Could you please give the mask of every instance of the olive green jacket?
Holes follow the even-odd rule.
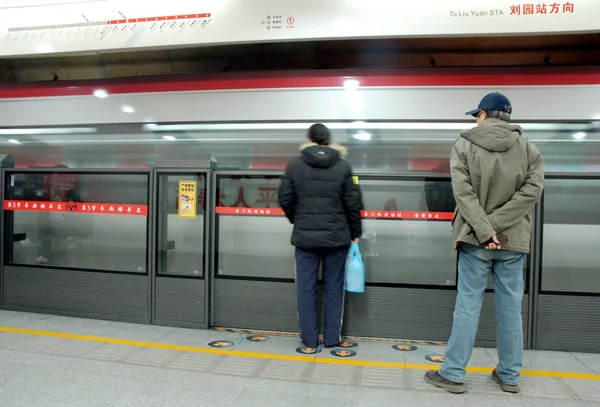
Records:
[[[537,148],[522,135],[522,128],[497,119],[487,119],[474,128],[462,131],[453,146],[451,154],[451,172],[453,189],[456,201],[456,208],[453,221],[453,235],[455,249],[462,242],[480,246],[496,235],[500,241],[502,249],[526,253],[530,251],[532,208],[542,195],[544,174],[543,169],[543,160]]]

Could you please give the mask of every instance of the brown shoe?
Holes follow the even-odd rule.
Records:
[[[514,393],[512,394],[520,393],[520,386],[518,385],[511,385],[503,383],[497,373],[495,369],[494,369],[491,375],[493,381],[497,383],[500,387],[502,391],[509,393]]]
[[[461,394],[466,392],[466,386],[462,383],[455,382],[447,379],[440,375],[437,371],[431,370],[425,374],[424,378],[427,383],[439,388],[441,388],[451,393],[456,394]]]

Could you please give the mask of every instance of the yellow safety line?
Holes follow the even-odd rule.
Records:
[[[317,355],[301,356],[243,351],[232,349],[225,349],[207,348],[191,346],[140,341],[67,333],[27,329],[23,328],[7,327],[0,326],[1,332],[13,333],[49,337],[53,337],[110,344],[157,349],[196,353],[225,355],[239,357],[302,362],[309,363],[386,368],[417,370],[424,370],[435,369],[439,365],[431,364],[416,364],[397,362],[371,361],[352,359],[317,358]],[[522,376],[543,377],[600,381],[600,374],[578,373],[527,369],[522,371]],[[469,373],[490,374],[493,368],[479,367],[466,367]]]

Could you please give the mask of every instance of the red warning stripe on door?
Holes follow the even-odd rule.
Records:
[[[430,220],[434,221],[445,220],[453,220],[454,212],[416,212],[412,211],[408,212],[396,211],[372,211],[366,210],[361,212],[362,218],[373,219],[395,219],[418,220]]]
[[[148,212],[148,205],[142,205],[119,204],[103,203],[86,203],[43,201],[34,201],[4,200],[4,210],[17,211],[48,212],[62,212],[121,215],[147,216]]]
[[[216,208],[216,214],[229,215],[241,215],[264,216],[284,216],[283,210],[279,208],[248,208],[230,207],[226,207],[220,206]]]
[[[453,212],[422,212],[382,211],[375,211],[365,210],[361,212],[362,217],[368,219],[398,219],[415,220],[448,221],[453,219]],[[265,216],[283,216],[284,214],[282,209],[278,208],[247,208],[225,207],[216,207],[216,214],[227,215]]]

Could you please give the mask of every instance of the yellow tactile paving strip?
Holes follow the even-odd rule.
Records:
[[[321,358],[314,356],[291,355],[242,351],[231,349],[219,349],[207,347],[199,347],[121,339],[57,332],[0,326],[0,332],[48,337],[52,337],[109,344],[176,351],[193,353],[216,354],[236,357],[291,361],[310,363],[384,368],[397,369],[424,370],[435,369],[437,365],[429,364],[418,364],[391,362],[347,359]],[[580,373],[540,370],[523,370],[521,375],[535,377],[549,377],[567,379],[587,380],[600,381],[600,374]],[[467,367],[467,371],[471,373],[490,374],[493,368],[481,367]]]

